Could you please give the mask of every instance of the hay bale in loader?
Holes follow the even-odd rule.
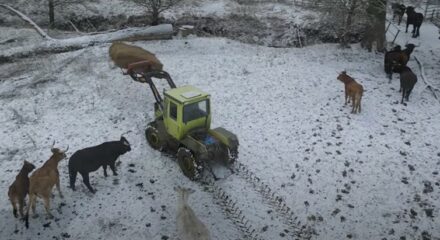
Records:
[[[109,49],[109,53],[110,57],[115,64],[119,67],[128,71],[125,73],[131,75],[132,73],[141,72],[160,71],[163,69],[163,65],[157,58],[154,54],[140,47],[127,44],[120,42],[114,42]]]

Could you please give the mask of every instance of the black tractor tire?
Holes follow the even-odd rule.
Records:
[[[163,151],[165,147],[165,143],[164,142],[161,138],[159,132],[154,126],[150,125],[146,128],[145,133],[145,135],[148,143],[152,148],[156,150]]]
[[[201,165],[197,163],[196,159],[190,150],[184,147],[180,147],[177,152],[177,159],[179,166],[181,169],[184,175],[190,179],[190,180],[195,181],[199,180],[201,177],[202,167]]]

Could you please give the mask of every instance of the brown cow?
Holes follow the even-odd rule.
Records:
[[[29,211],[31,207],[34,214],[35,214],[35,206],[37,197],[43,198],[46,211],[49,218],[52,218],[53,216],[50,212],[50,198],[53,187],[55,184],[61,198],[63,197],[60,187],[60,183],[59,174],[57,167],[59,162],[66,157],[65,153],[68,149],[62,151],[57,148],[52,148],[51,150],[53,154],[52,155],[49,160],[46,161],[42,167],[34,171],[30,178],[29,197],[29,203],[27,208],[27,212],[25,217],[26,227],[28,228],[29,224],[28,220],[29,216]]]
[[[344,83],[345,87],[345,105],[350,102],[350,98],[352,101],[352,112],[350,113],[354,113],[361,112],[361,101],[363,93],[363,86],[355,81],[355,80],[348,75],[347,76],[346,71],[342,71],[337,78],[337,79]]]
[[[33,164],[28,162],[29,161],[24,161],[24,162],[23,166],[12,185],[9,188],[8,195],[13,208],[13,213],[16,218],[18,217],[17,210],[17,203],[19,207],[19,209],[20,217],[24,218],[23,208],[25,201],[25,199],[29,191],[29,179],[28,175],[35,167]]]
[[[131,74],[134,72],[147,72],[155,70],[163,70],[163,65],[157,58],[154,54],[148,51],[137,46],[130,45],[120,42],[116,42],[111,45],[109,49],[109,53],[110,57],[115,64],[119,67],[127,70],[127,74]]]

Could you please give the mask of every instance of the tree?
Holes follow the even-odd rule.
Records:
[[[326,28],[333,32],[337,37],[339,41],[342,46],[348,46],[351,40],[352,36],[361,31],[363,27],[365,20],[365,16],[366,0],[332,0],[330,1],[319,1],[316,3],[320,5],[319,9],[324,12],[321,22],[323,22]]]
[[[54,0],[48,0],[48,4],[49,18],[49,27],[52,28],[54,27],[55,19],[54,4]]]
[[[383,51],[385,47],[385,31],[386,9],[386,0],[332,0],[326,1],[314,0],[316,4],[320,6],[320,10],[324,12],[322,21],[326,28],[332,30],[339,40],[342,46],[348,46],[355,36],[361,36],[361,45],[371,51],[375,42],[378,51]]]
[[[84,4],[92,2],[96,2],[98,0],[48,0],[48,4],[49,22],[49,27],[52,28],[55,26],[55,8],[61,6],[63,6],[75,4]]]
[[[159,23],[159,14],[166,10],[171,8],[183,0],[130,0],[135,3],[144,7],[147,9],[147,13],[151,16],[152,20],[151,25],[158,25]]]
[[[372,51],[374,42],[376,43],[376,47],[379,52],[383,52],[385,49],[386,38],[385,35],[386,8],[386,0],[368,0],[368,6],[366,12],[368,16],[368,23],[367,30],[361,43],[363,47],[367,48],[370,51]]]

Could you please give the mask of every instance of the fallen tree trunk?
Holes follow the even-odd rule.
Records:
[[[33,21],[28,17],[24,14],[8,5],[2,4],[0,4],[0,7],[2,7],[12,12],[17,15],[22,19],[30,24],[44,39],[53,40],[53,38],[52,38]]]
[[[131,28],[103,34],[90,35],[77,37],[66,39],[60,39],[49,41],[45,41],[35,45],[22,47],[13,48],[5,51],[0,55],[0,64],[3,63],[12,62],[18,59],[45,54],[58,53],[72,51],[100,44],[108,43],[116,41],[133,41],[150,40],[171,39],[173,35],[173,27],[169,24],[160,25],[144,28]]]

